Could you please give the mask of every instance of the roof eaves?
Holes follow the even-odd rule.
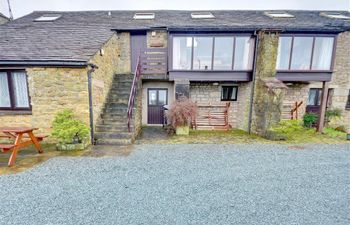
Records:
[[[88,66],[88,63],[85,61],[80,61],[60,60],[0,60],[0,66],[44,66],[71,67],[84,67]]]

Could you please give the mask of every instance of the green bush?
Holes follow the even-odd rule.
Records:
[[[300,120],[283,120],[277,125],[273,126],[270,130],[277,131],[283,133],[289,133],[297,131],[299,131],[303,130],[302,124]]]
[[[329,120],[333,119],[334,118],[341,118],[342,116],[342,110],[338,108],[333,108],[335,109],[328,109],[325,114],[326,118]]]
[[[312,113],[305,113],[304,117],[303,118],[303,125],[306,127],[311,128],[313,124],[315,124],[317,122],[318,116],[316,114]]]
[[[341,131],[335,130],[337,129],[329,128],[324,128],[323,131],[323,133],[329,136],[334,138],[337,137],[344,138],[345,140],[346,134],[346,133]]]
[[[52,136],[58,139],[60,143],[68,144],[73,142],[73,137],[77,136],[79,138],[79,142],[82,142],[81,141],[89,136],[90,130],[88,126],[79,120],[75,119],[73,111],[70,109],[66,109],[61,112],[57,113],[53,122]]]

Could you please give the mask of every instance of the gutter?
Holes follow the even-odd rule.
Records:
[[[88,79],[88,86],[89,104],[89,111],[90,129],[90,136],[92,145],[96,144],[95,143],[94,136],[94,126],[93,115],[94,117],[93,110],[93,105],[92,88],[92,73],[98,68],[96,65],[92,64],[88,64],[89,68],[87,73]]]
[[[258,52],[257,54],[259,42],[259,36],[255,30],[254,35],[256,37],[255,42],[254,58],[253,62],[253,66],[252,83],[252,87],[251,92],[249,109],[248,124],[248,133],[251,134],[252,119],[253,109],[253,103],[255,91],[256,75],[256,67]]]
[[[65,67],[84,67],[88,66],[87,62],[85,61],[70,61],[50,60],[0,60],[0,66],[46,66]]]

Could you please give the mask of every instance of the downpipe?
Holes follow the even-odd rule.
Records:
[[[91,144],[94,145],[95,145],[94,132],[94,124],[93,120],[94,116],[93,111],[93,105],[92,88],[92,73],[98,68],[96,65],[92,64],[88,64],[88,70],[87,74],[88,78],[88,86],[89,104],[89,112],[90,128],[90,132]]]
[[[256,65],[257,61],[259,40],[259,36],[257,33],[257,31],[254,32],[255,40],[255,48],[254,53],[253,68],[252,81],[252,85],[250,99],[249,111],[248,124],[248,133],[251,134],[252,124],[253,105],[255,103],[253,103],[255,91],[256,75]]]

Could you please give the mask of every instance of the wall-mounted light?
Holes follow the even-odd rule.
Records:
[[[218,82],[214,82],[213,85],[214,86],[218,86],[220,84]]]
[[[102,49],[100,49],[100,55],[103,56],[104,54],[104,50]]]
[[[156,31],[152,31],[151,34],[152,37],[155,37],[156,35]]]

